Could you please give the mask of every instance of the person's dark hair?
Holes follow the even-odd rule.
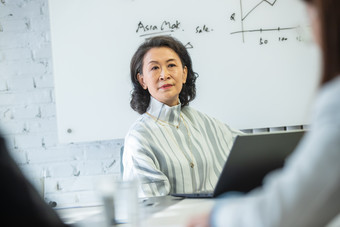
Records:
[[[322,61],[323,67],[321,83],[323,84],[331,80],[336,77],[340,74],[340,0],[302,0],[308,4],[310,4],[316,8],[320,25],[320,38],[322,53]]]
[[[180,102],[182,107],[186,106],[191,101],[195,98],[196,94],[196,87],[195,82],[198,75],[193,71],[191,58],[188,52],[185,47],[181,42],[174,38],[169,36],[158,36],[147,40],[141,44],[133,56],[130,63],[130,72],[131,80],[133,87],[130,104],[131,108],[140,114],[145,113],[149,105],[150,101],[150,95],[148,91],[143,89],[139,82],[137,78],[138,73],[142,75],[144,56],[150,49],[160,47],[167,47],[171,49],[176,52],[180,59],[183,67],[187,66],[187,77],[186,82],[183,87],[179,95]]]

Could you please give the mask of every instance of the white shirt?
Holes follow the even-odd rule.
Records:
[[[234,130],[217,120],[197,111],[190,107],[181,108],[180,104],[176,106],[170,107],[162,103],[151,97],[151,100],[147,112],[140,116],[138,120],[132,125],[125,139],[123,159],[124,168],[123,179],[137,179],[140,185],[139,192],[139,196],[144,197],[166,195],[170,193],[188,193],[213,190],[227,158],[235,138],[240,132]],[[193,162],[194,168],[190,167]]]
[[[232,196],[222,200],[214,207],[211,218],[212,226],[230,226],[237,227],[241,226],[264,227],[276,227],[280,226],[295,227],[301,227],[324,226],[332,220],[340,211],[340,77],[326,84],[320,92],[315,107],[315,115],[311,125],[311,129],[306,134],[297,148],[287,161],[284,168],[271,174],[267,177],[263,188],[257,189],[245,196],[237,197]]]

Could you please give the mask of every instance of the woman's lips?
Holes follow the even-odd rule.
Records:
[[[172,84],[166,84],[160,87],[162,89],[167,89],[173,86]]]

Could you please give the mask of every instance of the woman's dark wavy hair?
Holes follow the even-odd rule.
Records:
[[[180,59],[183,67],[187,66],[187,79],[179,95],[180,102],[182,107],[189,105],[190,101],[194,100],[196,93],[196,87],[195,82],[198,75],[193,71],[191,58],[187,50],[183,44],[175,38],[168,36],[157,36],[147,40],[141,44],[133,56],[130,63],[130,72],[131,80],[133,87],[130,104],[131,108],[140,114],[145,113],[149,105],[150,101],[150,94],[148,90],[144,90],[140,84],[137,78],[138,73],[142,75],[143,66],[143,62],[145,54],[151,49],[161,47],[167,47],[171,49],[176,52]]]
[[[308,4],[310,4],[316,8],[318,14],[318,18],[320,25],[320,38],[322,53],[322,65],[323,63],[322,73],[321,84],[324,84],[329,81],[340,75],[340,0],[302,0]]]

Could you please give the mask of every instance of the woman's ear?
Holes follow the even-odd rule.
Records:
[[[148,89],[147,88],[147,86],[144,82],[144,76],[142,74],[138,73],[137,75],[137,79],[144,90]]]
[[[188,72],[186,65],[183,69],[183,75],[182,80],[183,78],[182,82],[183,80],[183,84],[185,84],[187,79],[187,70]]]

